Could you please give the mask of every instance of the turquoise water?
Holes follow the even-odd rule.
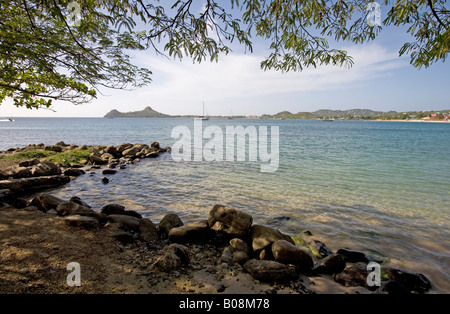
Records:
[[[252,214],[256,223],[268,224],[294,236],[308,229],[333,250],[343,247],[364,250],[368,253],[390,257],[389,265],[423,273],[432,280],[435,291],[450,293],[450,216],[450,124],[433,123],[348,121],[325,122],[312,120],[284,120],[212,119],[203,122],[203,126],[217,125],[225,132],[226,125],[259,126],[280,126],[280,165],[275,173],[260,173],[260,162],[174,162],[169,153],[154,159],[144,160],[110,177],[110,185],[100,184],[101,174],[80,177],[54,193],[66,198],[76,194],[98,208],[109,202],[120,202],[157,222],[169,211],[177,212],[185,222],[205,218],[214,204],[220,203],[244,210]],[[124,143],[149,143],[156,140],[163,146],[172,146],[178,139],[170,138],[174,126],[185,125],[193,131],[193,120],[182,118],[154,119],[48,118],[16,118],[13,123],[0,122],[0,149],[36,143],[53,144],[63,139],[66,143],[114,145]]]

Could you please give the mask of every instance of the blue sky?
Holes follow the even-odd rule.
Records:
[[[218,63],[204,62],[196,65],[188,58],[181,60],[171,60],[157,55],[152,51],[140,52],[132,54],[134,62],[138,65],[148,67],[153,73],[153,83],[146,87],[130,91],[101,90],[105,93],[88,104],[76,106],[63,102],[58,102],[52,107],[55,112],[47,110],[32,110],[14,107],[10,101],[0,105],[0,117],[17,117],[22,116],[43,117],[101,117],[114,108],[123,112],[139,110],[149,106],[160,112],[175,115],[201,114],[204,100],[207,113],[211,115],[260,115],[265,113],[272,114],[286,110],[295,113],[301,111],[314,111],[320,109],[345,109],[360,108],[384,111],[435,110],[450,109],[450,101],[448,97],[450,62],[439,62],[428,68],[417,69],[409,64],[409,55],[399,58],[398,53],[401,46],[410,39],[404,28],[384,27],[376,40],[360,45],[355,45],[348,43],[338,43],[338,48],[344,48],[353,56],[355,63],[351,69],[329,66],[321,66],[317,68],[308,68],[300,72],[291,72],[285,73],[260,70],[260,63],[269,53],[265,48],[268,44],[258,39],[254,41],[255,51],[251,54],[246,54],[238,50],[226,56],[221,56]]]

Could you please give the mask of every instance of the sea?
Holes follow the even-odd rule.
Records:
[[[261,160],[251,160],[249,153],[244,160],[175,160],[170,152],[153,159],[144,159],[109,177],[110,184],[101,183],[103,176],[99,170],[93,170],[50,192],[64,199],[77,195],[97,210],[109,203],[119,203],[131,210],[135,210],[156,223],[168,212],[177,213],[185,223],[206,218],[214,205],[221,204],[242,210],[252,215],[255,223],[271,226],[294,237],[301,237],[304,231],[309,231],[333,251],[343,247],[361,251],[383,261],[384,265],[423,274],[430,279],[433,288],[432,293],[450,293],[450,123],[426,123],[379,121],[345,121],[250,119],[210,119],[202,122],[202,131],[212,126],[225,132],[227,127],[254,127],[257,131],[266,126],[269,134],[273,127],[278,127],[279,164],[275,172],[261,172]],[[157,140],[162,147],[178,145],[181,137],[177,134],[172,137],[175,128],[189,129],[194,134],[194,118],[14,118],[14,122],[0,121],[0,150],[40,143],[52,145],[59,141],[79,145],[118,145],[124,143],[150,143]],[[250,135],[245,147],[250,148]],[[204,145],[212,139],[205,137]]]

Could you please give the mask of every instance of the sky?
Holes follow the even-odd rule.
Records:
[[[381,111],[413,111],[450,109],[449,85],[450,61],[444,63],[440,61],[427,68],[415,69],[409,62],[409,56],[399,57],[398,52],[402,45],[410,39],[405,30],[393,27],[384,27],[376,40],[358,45],[346,43],[337,43],[337,47],[347,50],[356,63],[349,69],[330,65],[307,68],[300,72],[283,73],[275,71],[265,71],[260,68],[260,64],[269,54],[266,42],[258,39],[254,40],[254,53],[243,53],[240,49],[227,55],[220,56],[218,63],[206,61],[199,64],[193,63],[191,59],[175,60],[156,55],[154,51],[135,52],[131,54],[133,62],[139,66],[147,67],[153,72],[151,85],[130,91],[102,89],[102,94],[87,104],[77,106],[67,102],[55,102],[51,110],[30,110],[13,106],[11,100],[0,104],[0,117],[101,117],[113,109],[125,112],[141,110],[148,106],[159,112],[171,115],[201,115],[203,101],[207,115],[250,115],[273,114],[282,111],[289,111],[293,113],[323,109],[341,110],[357,108]]]

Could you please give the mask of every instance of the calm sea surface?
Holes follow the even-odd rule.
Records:
[[[343,121],[326,122],[310,120],[285,120],[212,119],[203,122],[203,128],[212,125],[218,126],[225,132],[226,125],[259,126],[280,126],[280,165],[275,173],[260,173],[260,162],[174,162],[169,153],[154,159],[146,159],[111,176],[108,186],[101,183],[102,173],[81,176],[53,193],[65,199],[76,194],[97,209],[110,202],[122,203],[129,209],[138,210],[156,223],[169,211],[178,213],[184,222],[205,218],[214,204],[223,204],[243,210],[253,215],[255,223],[266,224],[297,237],[307,229],[334,251],[342,247],[360,250],[376,256],[389,257],[388,265],[423,273],[431,279],[435,291],[450,293],[450,124],[430,123]],[[16,118],[14,122],[0,122],[0,149],[24,146],[31,143],[53,144],[60,140],[72,144],[90,144],[113,145],[124,143],[149,143],[158,140],[162,146],[172,146],[178,139],[171,138],[172,128],[185,124],[193,133],[194,119],[180,118],[154,119],[136,118],[107,119],[101,118]]]

